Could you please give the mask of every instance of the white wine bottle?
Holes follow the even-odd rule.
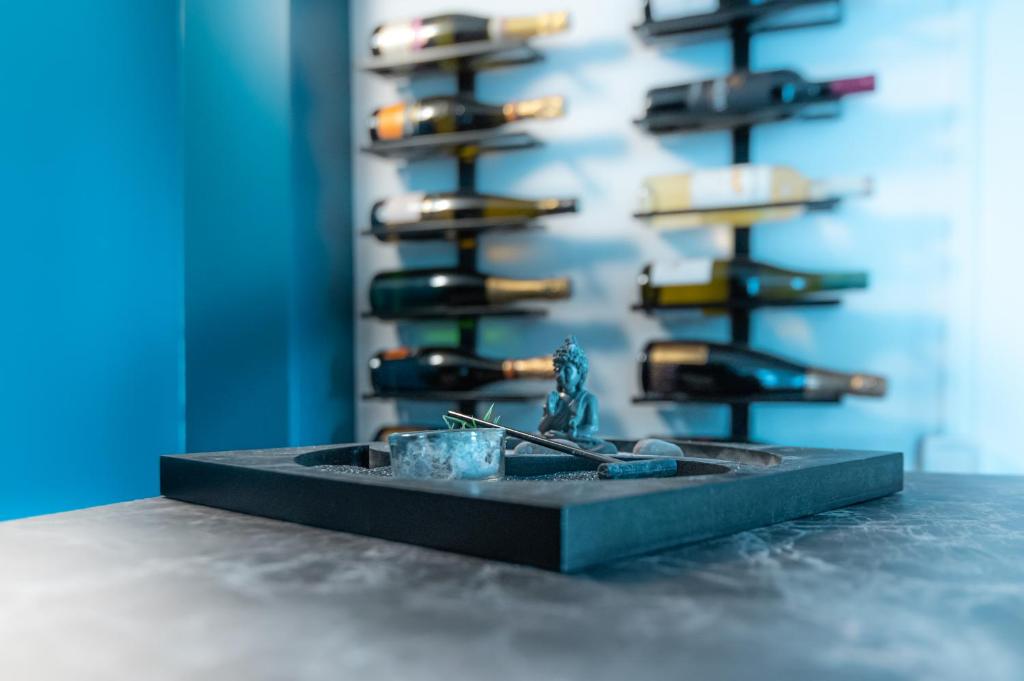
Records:
[[[468,42],[522,39],[565,31],[569,25],[569,13],[562,11],[529,16],[489,18],[462,14],[449,14],[388,23],[376,27],[371,36],[371,50],[374,55],[388,56],[412,53],[425,48]]]
[[[832,200],[849,195],[868,194],[871,190],[871,179],[816,181],[808,179],[794,169],[784,166],[738,164],[732,166],[647,178],[642,185],[638,205],[638,214],[655,217],[654,224],[659,227],[694,227],[725,224],[743,226],[765,221],[790,219],[799,215],[807,208],[802,203]]]

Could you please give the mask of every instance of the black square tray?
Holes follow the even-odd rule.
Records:
[[[379,443],[161,456],[161,494],[175,499],[278,519],[567,572],[580,570],[603,562],[724,535],[845,506],[901,491],[904,459],[900,453],[774,447],[679,441],[688,457],[679,461],[676,478],[610,481],[594,480],[409,481],[365,473],[343,473],[323,466],[351,465],[369,468],[388,463],[386,445]],[[506,475],[531,476],[588,469],[595,464],[566,455],[508,456]],[[633,443],[619,441],[620,450],[627,451]]]

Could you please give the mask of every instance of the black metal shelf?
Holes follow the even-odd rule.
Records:
[[[505,218],[481,218],[477,219],[435,220],[384,227],[372,227],[361,231],[362,235],[373,236],[382,241],[392,241],[442,239],[452,240],[485,232],[512,231],[520,231],[530,229],[540,229],[541,225],[528,220],[521,220]]]
[[[835,24],[842,19],[842,0],[790,0],[774,2],[769,5],[749,5],[702,15],[657,21],[651,18],[649,3],[645,3],[645,21],[635,26],[634,30],[644,42],[651,43],[667,41],[694,42],[728,36],[733,25],[743,23],[750,34]]]
[[[500,130],[478,130],[415,136],[406,139],[394,140],[379,140],[361,148],[363,152],[369,153],[385,158],[416,160],[441,156],[474,156],[481,153],[518,150],[540,146],[541,142],[531,134],[524,132],[509,132]]]
[[[841,398],[809,398],[802,396],[766,396],[750,397],[746,396],[713,398],[697,397],[682,393],[661,394],[657,393],[648,393],[632,398],[632,402],[637,404],[648,403],[678,403],[732,405],[750,405],[756,403],[810,403],[833,404],[841,402]]]
[[[490,393],[483,391],[425,391],[416,393],[396,392],[380,392],[366,393],[362,395],[363,399],[399,400],[455,402],[519,402],[542,401],[546,395],[542,393],[524,394]]]
[[[648,114],[641,118],[634,120],[634,124],[653,135],[667,135],[727,130],[771,123],[796,118],[803,120],[825,120],[839,118],[842,106],[839,100],[817,103],[812,108],[799,112],[779,111],[770,115],[763,111],[739,115],[717,115],[712,122],[692,123],[686,115],[678,113],[660,113]]]
[[[494,305],[484,305],[482,306],[471,306],[436,308],[432,308],[396,315],[385,315],[367,311],[360,314],[364,318],[373,318],[385,321],[421,320],[472,319],[489,316],[498,317],[541,317],[547,315],[547,310],[540,308],[528,308]]]
[[[415,74],[473,72],[508,66],[526,64],[542,60],[544,56],[525,41],[473,41],[459,44],[426,48],[400,57],[374,57],[360,65],[362,70],[384,76],[406,76]]]
[[[707,208],[696,208],[666,211],[640,212],[633,213],[633,218],[648,220],[664,217],[695,215],[726,212],[739,212],[768,209],[780,209],[794,207],[803,207],[809,210],[829,210],[834,208],[842,201],[840,197],[828,198],[830,199],[758,204],[741,206],[726,206]]]
[[[736,299],[725,302],[709,303],[694,303],[667,305],[647,306],[641,303],[634,304],[630,309],[650,315],[668,314],[674,312],[692,310],[719,310],[723,311],[738,310],[752,310],[762,308],[809,307],[833,306],[841,304],[841,299],[831,298],[809,298],[800,300],[754,300]]]

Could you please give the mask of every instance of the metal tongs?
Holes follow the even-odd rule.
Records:
[[[655,458],[631,460],[618,458],[568,445],[540,436],[498,425],[482,419],[449,410],[448,415],[483,427],[502,428],[515,437],[556,451],[598,462],[598,477],[602,479],[629,479],[676,476],[677,471],[676,460],[671,458]]]

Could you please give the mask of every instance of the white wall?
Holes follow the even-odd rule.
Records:
[[[975,70],[992,57],[979,52],[980,4],[957,0],[852,0],[842,25],[755,37],[751,57],[754,69],[795,67],[811,79],[877,73],[879,92],[850,99],[840,120],[787,122],[756,129],[751,150],[755,161],[791,164],[813,177],[874,175],[878,189],[874,198],[846,203],[839,211],[754,228],[753,251],[758,259],[804,270],[867,269],[873,277],[869,291],[848,295],[843,307],[759,311],[753,321],[753,346],[828,368],[877,372],[890,377],[890,393],[883,401],[852,397],[842,405],[758,405],[753,413],[753,435],[760,440],[798,445],[900,449],[914,460],[922,436],[948,431],[951,386],[969,369],[948,370],[951,343],[971,344],[952,292],[965,292],[963,254],[970,226],[986,201],[977,183],[966,181],[985,160],[978,157],[979,132],[994,112],[979,112],[970,99],[979,87]],[[635,357],[647,340],[668,337],[727,338],[726,320],[686,317],[670,322],[649,319],[628,310],[636,298],[635,277],[643,264],[657,257],[727,253],[729,234],[706,231],[657,233],[630,217],[636,188],[643,176],[728,163],[731,155],[727,132],[656,139],[632,126],[648,87],[716,76],[728,70],[730,54],[726,40],[668,49],[643,46],[628,28],[639,16],[640,1],[524,0],[514,4],[493,1],[466,3],[460,9],[480,14],[524,13],[569,8],[575,24],[568,34],[537,41],[548,57],[544,63],[486,73],[479,78],[479,99],[497,101],[554,93],[566,94],[570,108],[566,119],[529,125],[549,143],[545,148],[486,158],[479,166],[480,190],[522,196],[577,196],[582,203],[579,215],[549,219],[547,232],[485,237],[486,271],[523,277],[568,274],[577,288],[571,301],[551,306],[551,317],[535,321],[486,320],[483,349],[494,356],[533,354],[552,350],[566,333],[577,333],[591,357],[590,387],[601,397],[603,430],[610,435],[640,436],[656,433],[719,434],[728,424],[724,409],[715,407],[655,407],[630,404],[638,390]],[[456,186],[453,162],[433,161],[403,168],[400,163],[361,156],[354,159],[356,225],[364,225],[373,200],[403,190],[447,190]],[[365,308],[366,284],[377,269],[452,263],[448,244],[394,247],[356,236],[357,308]],[[452,11],[449,0],[389,0],[352,6],[354,61],[365,59],[370,28],[383,20]],[[398,327],[359,319],[356,356],[357,368],[379,347],[443,341],[453,332],[443,324]],[[354,81],[354,136],[365,141],[365,113],[410,93],[402,83],[360,73]],[[435,421],[444,405],[363,403],[358,412],[359,435],[367,438],[380,423]],[[540,406],[501,406],[509,425],[535,426]],[[449,93],[452,84],[444,78],[412,84],[412,94]],[[994,30],[1009,31],[1020,23],[994,21]],[[993,255],[1000,257],[999,241],[986,241]],[[942,465],[948,467],[962,455],[952,452]],[[998,142],[982,151],[999,156]],[[360,388],[368,387],[364,368]]]

